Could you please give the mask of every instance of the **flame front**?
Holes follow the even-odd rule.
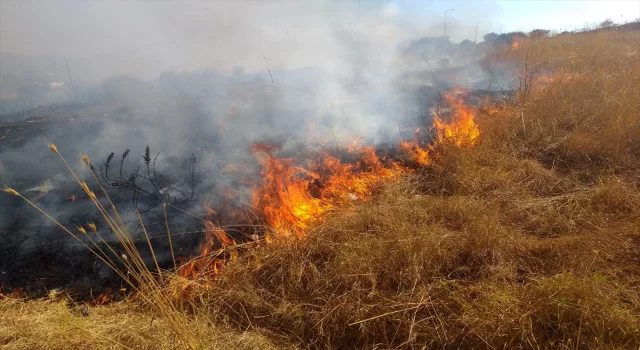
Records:
[[[214,224],[213,217],[217,214],[210,206],[210,201],[205,201],[204,206],[209,219],[205,221],[205,226],[204,230],[205,236],[200,248],[199,255],[201,257],[211,255],[218,246],[217,253],[211,260],[204,259],[193,259],[181,265],[177,272],[180,276],[193,278],[200,274],[208,272],[216,273],[225,262],[224,255],[224,248],[236,245],[237,242],[232,239],[223,229]]]
[[[294,160],[289,158],[278,158],[273,155],[273,148],[264,144],[255,144],[252,150],[263,167],[261,173],[263,181],[254,188],[252,205],[262,211],[266,223],[277,236],[302,236],[309,225],[334,208],[356,200],[366,200],[370,198],[372,188],[381,181],[392,177],[399,173],[400,168],[395,165],[389,168],[384,166],[372,147],[349,146],[348,152],[359,157],[354,164],[346,163],[327,152],[320,153],[306,164],[306,168],[294,165]]]
[[[252,205],[262,211],[266,223],[277,233],[286,235],[293,234],[300,236],[309,223],[329,209],[317,198],[310,195],[309,186],[314,174],[302,168],[295,166],[292,159],[280,159],[273,156],[271,146],[264,144],[255,144],[252,150],[263,167],[261,174],[263,178],[263,182],[255,187],[253,191]]]
[[[273,238],[289,237],[302,238],[311,225],[321,220],[326,213],[354,202],[370,200],[375,187],[382,182],[392,179],[417,167],[431,165],[438,144],[451,144],[461,147],[472,147],[479,141],[480,132],[474,121],[475,110],[463,102],[463,91],[458,90],[443,95],[452,113],[446,116],[434,112],[433,127],[422,134],[420,129],[416,129],[413,140],[400,142],[397,148],[405,158],[391,159],[389,155],[379,156],[373,147],[361,145],[356,138],[345,148],[334,152],[322,151],[311,154],[304,160],[275,156],[278,148],[266,143],[256,143],[250,148],[261,167],[259,181],[252,186],[251,207],[259,214],[266,225],[271,229],[265,233],[264,241],[269,244]],[[195,259],[183,265],[179,272],[182,276],[193,277],[206,270],[216,272],[225,263],[224,250],[237,244],[223,229],[213,224],[213,219],[205,224],[205,236],[200,255],[215,254],[213,259]],[[433,135],[431,142],[420,142],[418,135]],[[212,219],[216,213],[205,203],[207,212]],[[231,260],[235,257],[236,251],[231,249]]]
[[[436,143],[450,143],[460,147],[469,147],[473,146],[479,141],[480,131],[474,120],[475,114],[475,110],[466,104],[462,98],[462,93],[459,89],[457,91],[445,93],[444,98],[452,110],[453,115],[450,122],[446,122],[443,117],[435,113],[433,122],[436,133]]]
[[[411,160],[415,162],[421,166],[425,166],[431,163],[432,159],[429,153],[429,149],[425,148],[420,145],[418,137],[421,130],[418,127],[415,132],[414,138],[412,142],[400,142],[399,147],[405,154],[409,156]]]

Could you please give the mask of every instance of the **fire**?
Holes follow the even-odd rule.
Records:
[[[209,201],[205,201],[204,206],[209,219],[205,221],[205,230],[204,228],[205,237],[201,245],[199,256],[204,257],[209,255],[215,251],[215,255],[213,260],[193,259],[186,263],[181,265],[177,272],[180,276],[193,278],[204,271],[208,271],[216,273],[225,262],[223,258],[224,248],[236,245],[237,242],[230,237],[223,229],[214,224],[213,219],[216,213],[211,207]],[[234,257],[233,253],[231,256]]]
[[[217,214],[210,206],[210,202],[205,200],[205,208],[210,220],[205,222],[206,241],[210,244],[206,244],[203,250],[206,250],[213,245],[216,240],[220,243],[222,247],[230,246],[236,243],[228,236],[226,232],[220,228],[213,224],[212,218]],[[200,255],[204,255],[208,253],[208,251],[202,251]]]
[[[306,154],[305,160],[277,156],[278,147],[265,143],[255,143],[251,149],[261,168],[258,181],[252,185],[251,207],[269,228],[269,232],[264,232],[264,240],[267,244],[278,238],[302,238],[313,224],[321,221],[324,215],[331,211],[358,201],[372,200],[374,188],[381,183],[397,177],[418,166],[426,166],[432,163],[437,144],[451,144],[461,147],[473,147],[479,140],[480,132],[474,121],[475,110],[464,103],[462,90],[443,95],[452,113],[446,115],[434,113],[433,126],[431,130],[416,129],[413,140],[400,142],[398,148],[405,158],[392,159],[387,155],[379,155],[374,147],[362,145],[359,139],[355,139],[342,149],[317,151]],[[205,224],[205,237],[200,254],[214,257],[205,259],[193,259],[181,266],[178,273],[186,277],[194,277],[206,271],[216,272],[229,260],[236,259],[238,242],[230,237],[221,227],[215,225],[213,219],[216,214],[207,201],[205,209],[210,218]],[[232,192],[224,191],[224,197],[230,199],[236,197]],[[429,135],[433,136],[429,144]]]
[[[108,303],[112,301],[112,296],[110,295],[101,293],[95,298],[94,303],[96,305],[103,305]]]
[[[411,158],[415,162],[419,165],[423,166],[427,165],[431,163],[432,159],[427,148],[422,147],[419,143],[418,137],[420,132],[420,128],[416,129],[414,138],[412,142],[400,142],[399,146],[401,150]]]
[[[310,224],[335,207],[357,200],[366,200],[370,197],[372,187],[384,179],[390,178],[399,173],[397,167],[388,168],[384,166],[372,147],[367,147],[351,144],[348,148],[348,153],[358,156],[358,160],[353,164],[344,162],[327,152],[323,152],[307,162],[307,167],[296,166],[292,158],[278,158],[273,155],[274,147],[264,144],[256,143],[252,150],[262,166],[261,174],[264,181],[253,189],[252,205],[262,211],[267,225],[272,228],[276,236],[294,236],[301,237]]]
[[[275,231],[282,234],[301,234],[301,230],[305,229],[310,221],[324,213],[328,208],[322,205],[321,200],[310,195],[309,186],[314,174],[300,167],[295,166],[293,159],[278,159],[272,155],[274,148],[269,145],[259,143],[254,145],[252,151],[256,156],[263,168],[262,172],[263,182],[257,185],[253,192],[252,205],[262,210],[267,224]]]
[[[480,131],[474,120],[475,112],[470,106],[466,105],[462,99],[462,91],[449,92],[444,94],[445,99],[452,110],[453,116],[450,122],[446,122],[443,117],[435,113],[433,122],[436,133],[436,143],[450,143],[460,147],[472,147],[479,141]]]
[[[517,50],[519,47],[520,43],[524,41],[527,38],[515,33],[513,36],[512,34],[512,42],[511,49],[513,50]]]

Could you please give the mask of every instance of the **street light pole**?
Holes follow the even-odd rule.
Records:
[[[447,13],[455,10],[453,9],[451,9],[444,12],[444,37],[446,37],[447,23]]]
[[[476,27],[475,42],[477,45],[478,34],[478,30],[479,24],[483,23],[483,21],[479,21],[481,22],[477,22]]]

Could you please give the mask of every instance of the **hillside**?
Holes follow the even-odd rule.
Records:
[[[640,348],[640,152],[640,32],[598,32],[587,35],[564,36],[522,41],[516,48],[499,49],[484,59],[485,67],[517,65],[522,73],[515,80],[519,93],[512,99],[486,100],[475,116],[481,135],[473,148],[444,143],[436,147],[431,161],[417,170],[379,185],[371,202],[342,206],[308,229],[301,239],[278,240],[238,254],[212,278],[188,279],[174,275],[161,296],[154,294],[155,308],[140,298],[94,306],[75,303],[55,292],[47,299],[25,300],[16,295],[0,298],[0,343],[5,349],[166,348],[549,348]]]

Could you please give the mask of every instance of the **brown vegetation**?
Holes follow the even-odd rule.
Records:
[[[381,187],[373,202],[337,211],[302,239],[253,249],[225,267],[213,283],[192,282],[180,300],[189,311],[183,328],[205,348],[281,347],[326,348],[638,348],[640,344],[640,192],[637,184],[640,170],[640,33],[599,32],[589,36],[561,36],[521,42],[517,49],[508,48],[487,56],[487,65],[510,62],[523,68],[516,100],[505,103],[486,102],[476,119],[482,134],[478,145],[471,149],[442,145],[432,163],[417,173]],[[107,348],[185,348],[184,339],[174,339],[175,327],[160,318],[152,322],[158,312],[127,302],[91,308],[85,317],[68,301],[24,301],[7,298],[0,300],[0,344],[8,349]]]
[[[19,299],[5,298],[0,301],[0,348],[7,349],[185,349],[184,344],[163,318],[155,317],[147,308],[139,307],[133,302],[120,302],[102,306],[88,307],[82,304],[75,304],[65,299],[39,300],[24,301]],[[196,336],[206,340],[207,348],[253,349],[280,349],[284,347],[275,345],[261,334],[254,332],[235,333],[227,329],[222,332],[221,327],[212,325],[198,316],[194,316],[185,325]]]

